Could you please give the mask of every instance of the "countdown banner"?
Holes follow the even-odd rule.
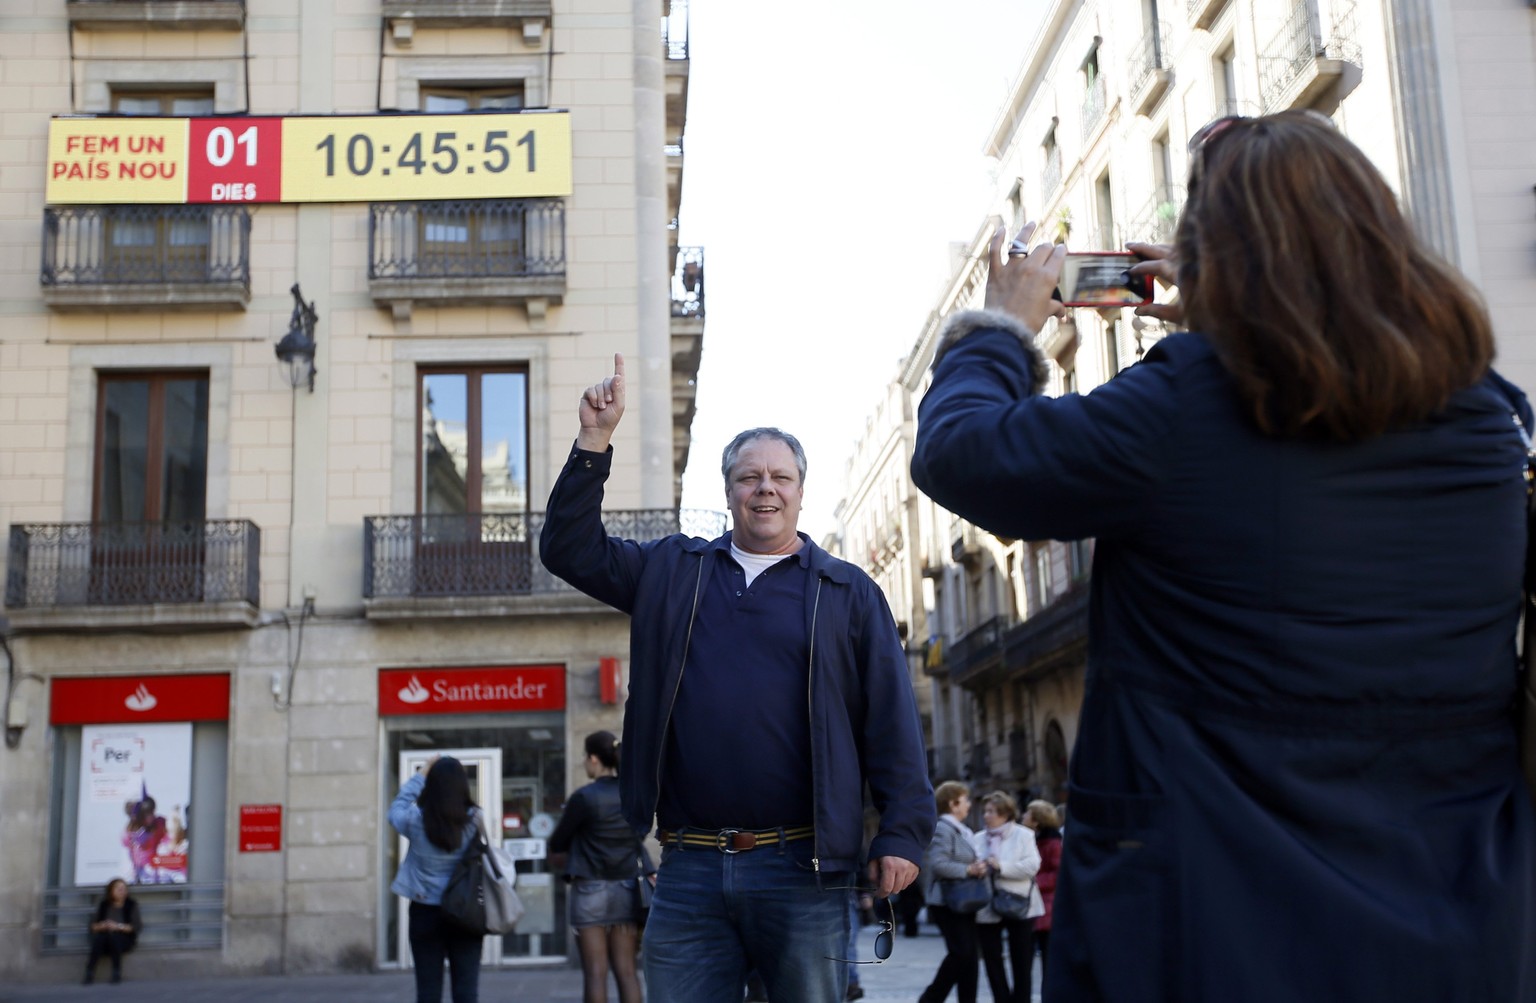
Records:
[[[48,204],[252,203],[385,201],[562,196],[572,193],[572,149],[569,112],[524,112],[451,115],[425,114],[352,117],[55,118],[50,123],[46,195]]]

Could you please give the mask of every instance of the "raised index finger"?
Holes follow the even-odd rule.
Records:
[[[616,352],[614,356],[614,375],[617,377],[623,377],[625,372],[624,365],[624,359],[622,353]]]

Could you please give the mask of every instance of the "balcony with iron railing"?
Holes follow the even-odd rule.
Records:
[[[1046,149],[1044,167],[1041,177],[1041,195],[1042,203],[1049,202],[1060,187],[1063,176],[1063,157],[1060,147],[1053,145]]]
[[[681,477],[686,467],[692,441],[692,422],[696,413],[698,376],[701,364],[705,319],[705,289],[704,248],[695,246],[672,247],[670,343],[672,362],[671,389],[675,483],[675,496],[681,498]]]
[[[549,303],[562,301],[566,287],[565,204],[560,198],[535,198],[373,203],[370,208],[370,291],[376,304],[392,308],[397,317],[409,317],[412,304],[522,303],[531,317],[542,318]]]
[[[590,611],[598,607],[544,567],[537,549],[546,516],[543,512],[371,516],[364,519],[363,593],[367,617],[382,620]],[[698,510],[650,509],[604,511],[602,520],[608,534],[644,543],[678,533],[715,539],[726,531],[724,513]]]
[[[1167,91],[1171,78],[1171,56],[1168,50],[1168,24],[1155,21],[1138,43],[1127,63],[1127,75],[1132,106],[1138,114],[1146,114]]]
[[[242,30],[245,24],[245,0],[66,0],[65,11],[70,27],[98,31],[134,31],[146,28],[164,28],[180,30]]]
[[[200,205],[53,206],[44,209],[41,278],[43,300],[56,310],[187,309],[244,309],[250,298],[250,211],[243,207]]]
[[[1341,79],[1347,64],[1359,65],[1362,59],[1353,0],[1342,0],[1331,5],[1333,16],[1326,31],[1310,0],[1298,0],[1282,28],[1259,51],[1260,86],[1264,112],[1268,114],[1290,108],[1307,108]]]
[[[664,72],[666,137],[675,141],[679,148],[686,129],[689,84],[691,71],[688,0],[664,0],[661,24],[662,46],[664,54]],[[676,214],[679,203],[674,201],[671,206],[671,213]]]
[[[1176,232],[1178,220],[1186,197],[1185,188],[1175,185],[1162,185],[1156,189],[1133,217],[1133,221],[1127,229],[1126,236],[1129,240],[1157,243],[1171,243]]]
[[[552,15],[552,0],[382,0],[382,14],[391,30],[395,43],[404,48],[412,44],[415,28],[508,27],[521,29],[523,44],[531,46],[539,45]]]
[[[1105,80],[1102,75],[1097,75],[1088,83],[1081,110],[1082,129],[1081,133],[1085,146],[1090,144],[1090,141],[1096,130],[1105,120],[1107,109],[1107,92]]]
[[[161,627],[180,628],[254,626],[260,603],[259,586],[260,529],[249,520],[202,520],[158,523],[29,523],[10,526],[5,602],[9,618],[16,629],[59,628],[106,629]]]
[[[947,648],[943,654],[946,673],[954,680],[958,677],[963,677],[1000,657],[1002,652],[1001,641],[1006,622],[1002,616],[994,616],[973,628]]]

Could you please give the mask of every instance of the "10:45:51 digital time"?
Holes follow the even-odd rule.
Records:
[[[426,149],[423,133],[413,133],[394,162],[394,168],[420,175],[429,167],[438,174],[451,174],[460,169],[460,151],[456,144],[457,132],[441,131],[433,134],[430,150]],[[358,177],[369,175],[375,166],[376,154],[373,138],[360,132],[347,139],[341,158],[347,171]],[[477,165],[492,174],[505,172],[512,163],[512,150],[504,142],[511,135],[503,129],[487,131],[481,149],[487,156]],[[332,133],[314,147],[326,155],[325,177],[334,177],[337,169],[337,137]],[[526,148],[526,172],[535,173],[536,165],[534,130],[528,130],[514,145],[518,148]],[[385,158],[391,153],[390,145],[381,145],[378,152]],[[476,147],[471,143],[463,146],[464,153],[473,153]],[[465,173],[473,173],[477,166],[465,163]],[[392,168],[384,167],[380,173],[389,174]]]

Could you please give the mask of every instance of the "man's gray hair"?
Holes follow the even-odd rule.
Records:
[[[807,461],[805,452],[800,442],[792,435],[774,427],[758,427],[741,432],[726,446],[722,454],[722,474],[728,490],[732,471],[737,461],[740,451],[749,443],[758,439],[770,439],[780,441],[790,448],[794,455],[802,486],[805,481],[807,469]]]

